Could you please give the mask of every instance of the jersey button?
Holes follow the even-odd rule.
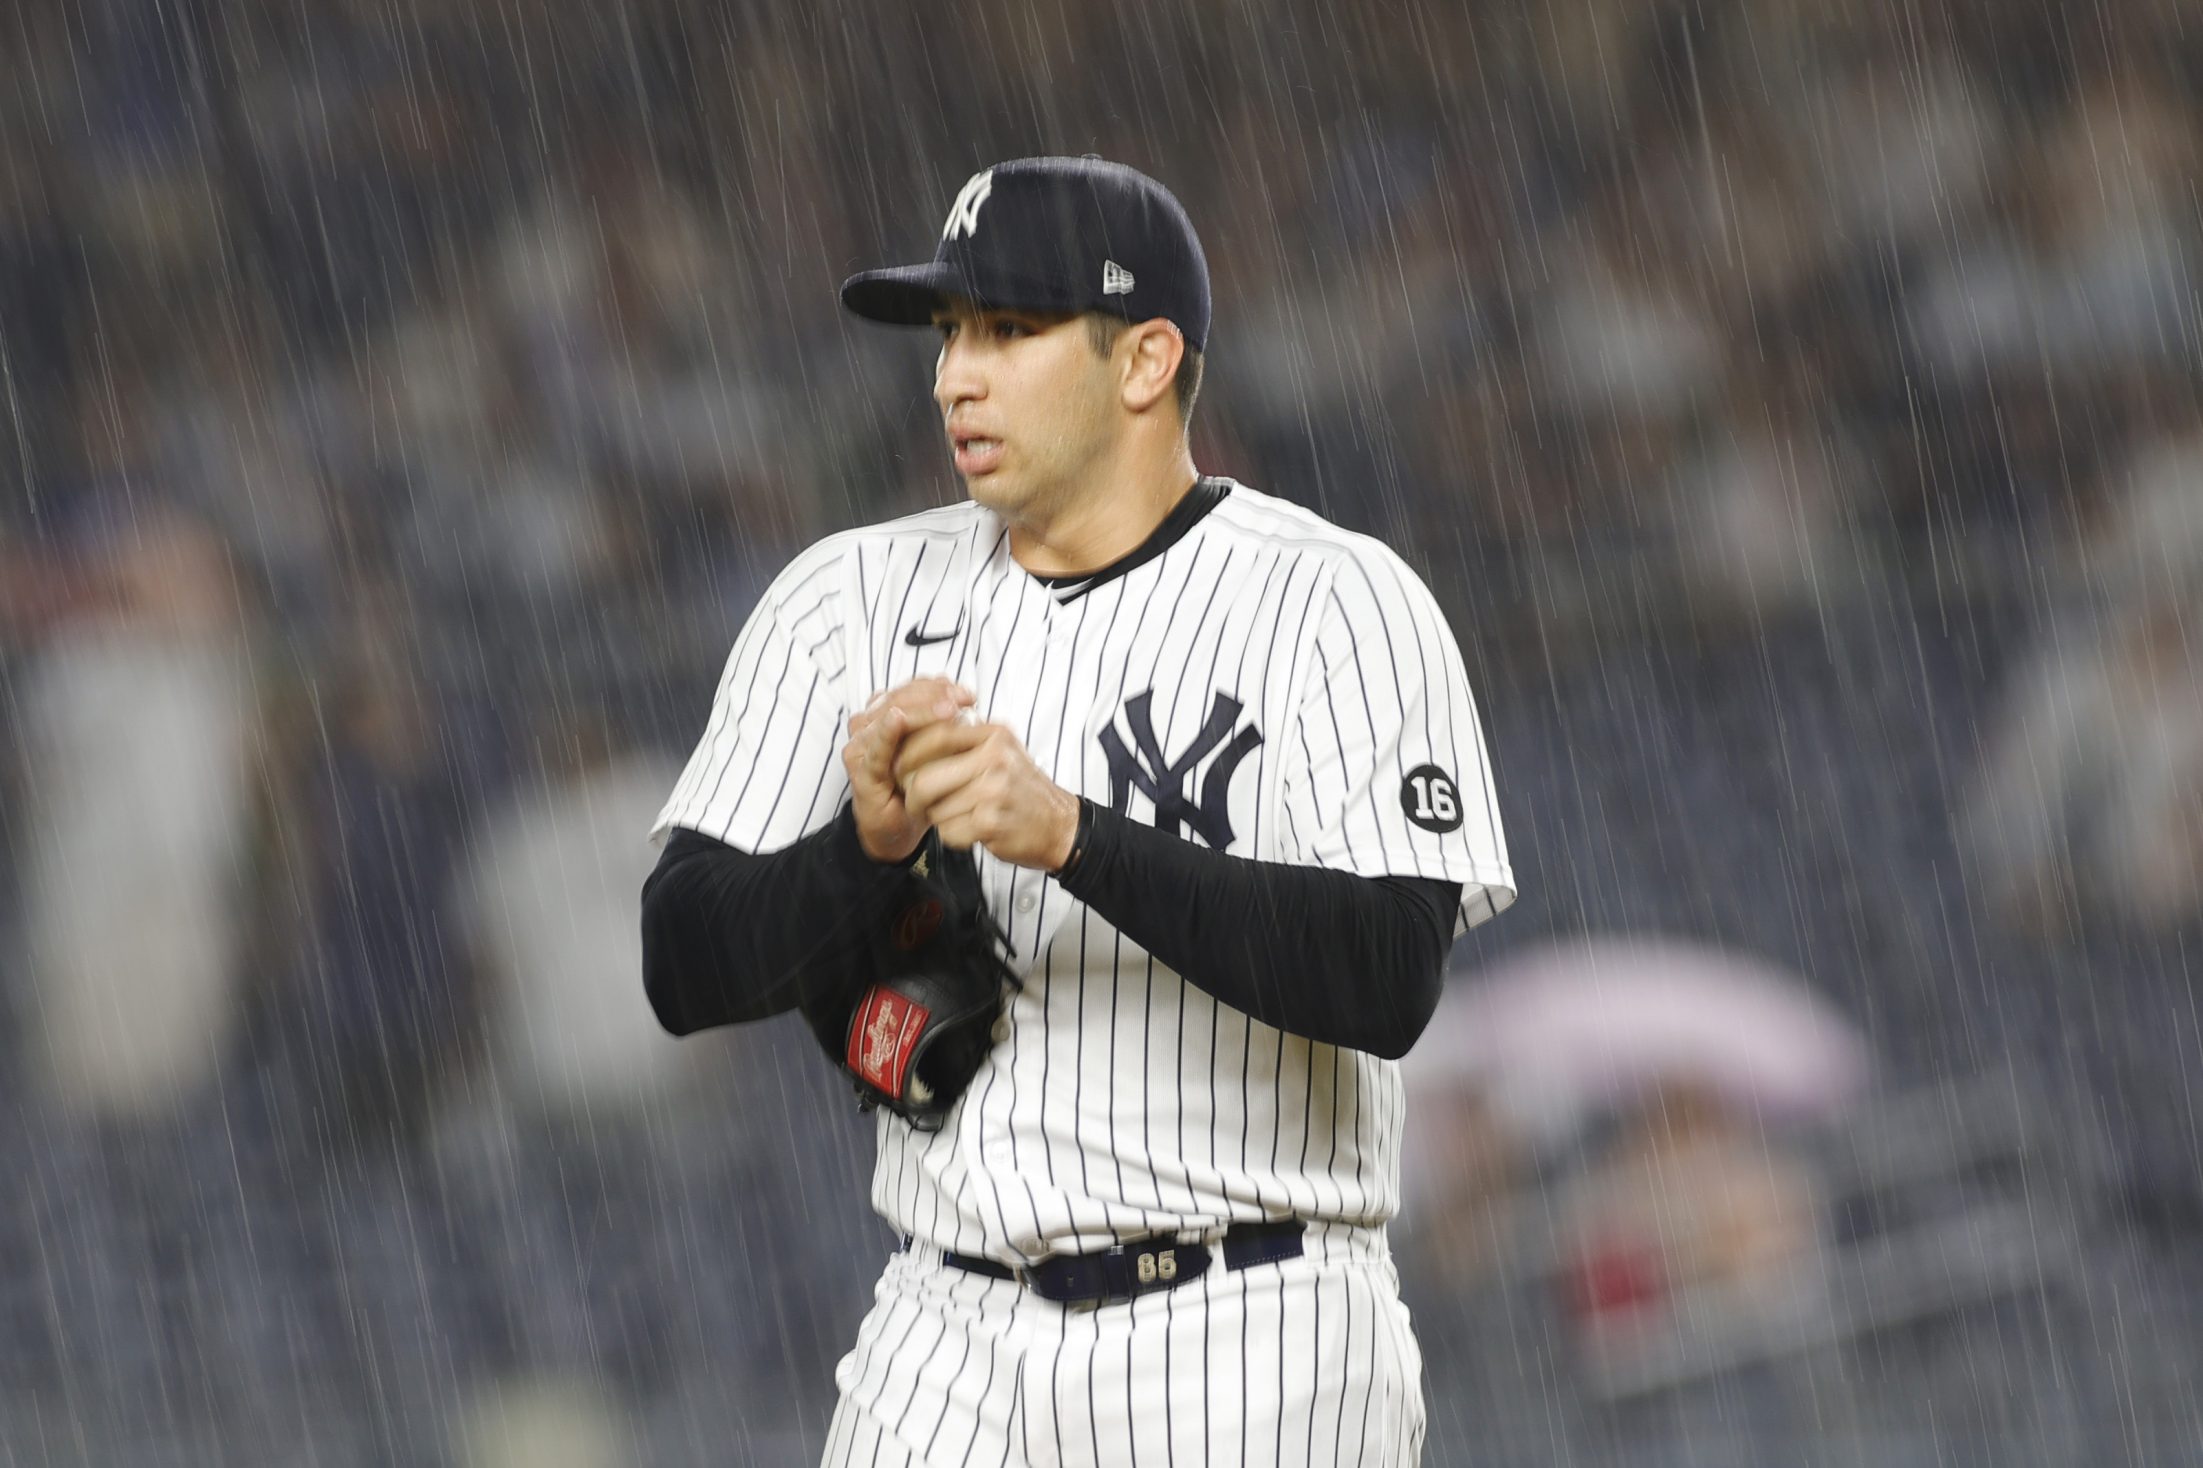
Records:
[[[1010,1037],[1010,1023],[1007,1015],[996,1018],[990,1030],[990,1037],[995,1044],[1005,1043]]]
[[[1016,910],[1022,914],[1030,914],[1037,905],[1037,898],[1029,892],[1017,898],[1015,905]]]

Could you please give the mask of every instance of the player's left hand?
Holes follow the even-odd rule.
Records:
[[[1023,867],[1052,872],[1068,861],[1078,824],[1079,799],[1053,782],[1036,764],[1010,728],[996,723],[945,722],[918,729],[905,739],[895,759],[895,777],[912,818],[938,829],[944,844],[961,849],[982,845],[998,859]]]

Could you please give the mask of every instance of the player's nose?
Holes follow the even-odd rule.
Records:
[[[937,405],[945,417],[960,402],[985,397],[986,387],[984,372],[977,353],[963,343],[964,333],[959,333],[957,338],[944,343],[937,360],[934,393]]]

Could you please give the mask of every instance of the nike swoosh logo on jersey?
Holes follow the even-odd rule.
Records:
[[[962,623],[961,618],[956,626],[946,633],[928,635],[922,633],[920,628],[915,626],[907,630],[904,640],[907,646],[921,647],[951,640],[961,631]]]

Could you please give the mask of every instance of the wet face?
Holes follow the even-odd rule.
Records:
[[[941,342],[934,391],[956,467],[973,499],[1013,521],[1050,513],[1075,497],[1119,429],[1120,408],[1115,360],[1096,354],[1085,322],[1079,316],[979,308],[953,300],[934,315]]]

